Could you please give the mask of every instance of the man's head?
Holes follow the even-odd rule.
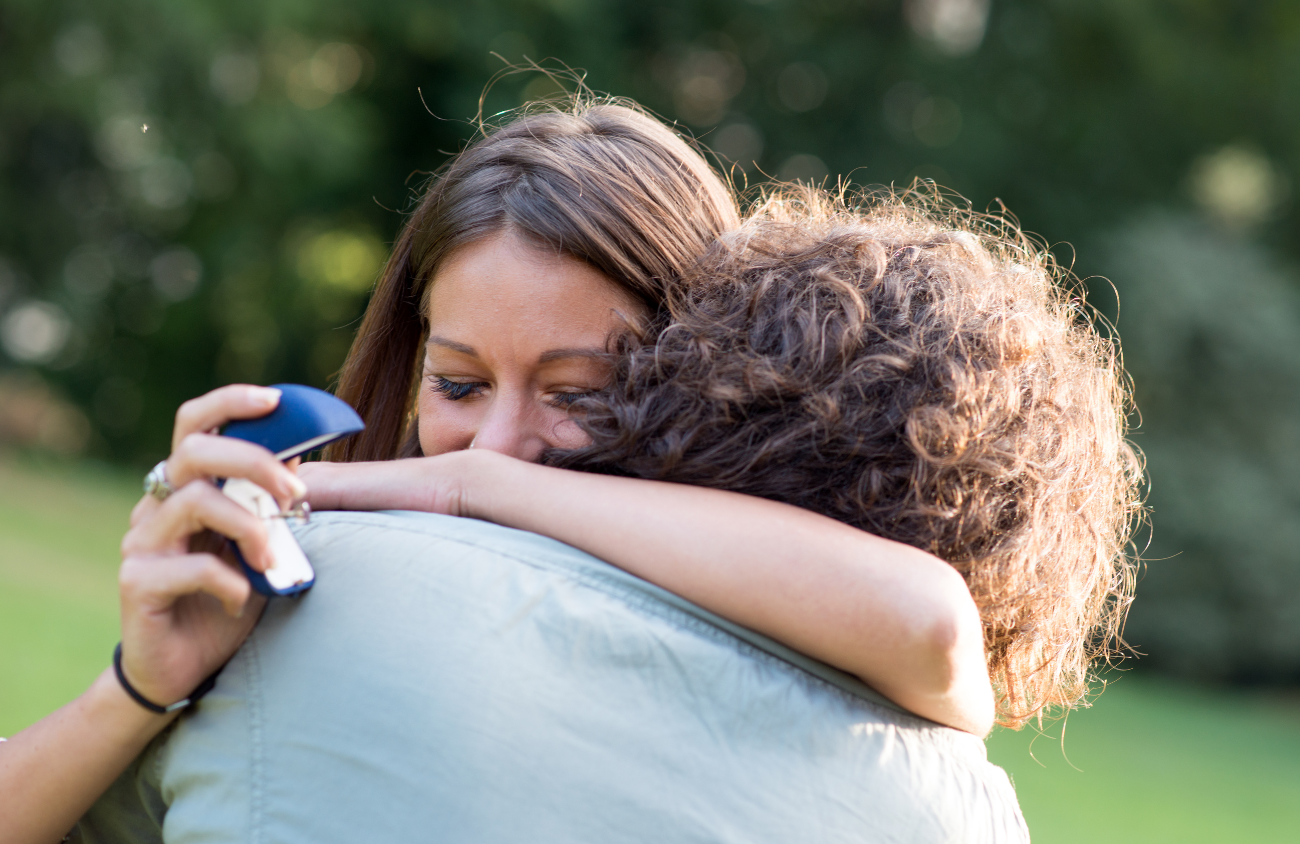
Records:
[[[1127,394],[1115,347],[1094,330],[1079,298],[1071,298],[1052,259],[1006,220],[972,215],[928,194],[884,195],[854,210],[818,193],[771,198],[747,225],[711,249],[671,302],[670,313],[644,337],[628,339],[610,393],[579,403],[592,446],[552,456],[556,465],[727,489],[790,503],[934,553],[962,571],[981,610],[1002,721],[1016,724],[1046,706],[1074,704],[1084,693],[1088,664],[1101,643],[1113,640],[1132,589],[1133,568],[1124,551],[1138,500],[1139,461],[1125,439]]]

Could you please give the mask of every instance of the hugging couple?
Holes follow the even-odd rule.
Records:
[[[1114,638],[1133,585],[1126,548],[1141,471],[1126,438],[1126,389],[1116,347],[1097,334],[1052,258],[1005,220],[971,214],[924,192],[866,194],[849,201],[813,189],[774,187],[747,211],[698,151],[663,124],[624,102],[586,101],[529,110],[476,140],[435,175],[397,240],[341,375],[337,393],[359,410],[367,430],[328,448],[325,462],[283,465],[262,448],[214,433],[226,421],[262,416],[278,403],[276,390],[237,384],[182,405],[162,486],[136,506],[123,545],[121,678],[109,667],[80,698],[0,746],[0,824],[6,842],[73,841],[1027,841],[1028,835],[1007,776],[987,761],[982,740],[995,722],[1011,726],[1083,700],[1091,662]],[[317,513],[295,532],[318,574],[304,598],[264,600],[206,537],[230,536],[254,569],[268,566],[266,525],[219,493],[213,478],[248,477],[289,509],[305,499]],[[162,714],[149,710],[184,701],[218,669],[216,687],[199,702]]]

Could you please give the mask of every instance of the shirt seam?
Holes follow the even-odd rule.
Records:
[[[249,839],[252,844],[262,842],[265,811],[264,706],[258,637],[255,632],[247,642],[247,651],[248,712],[250,736],[249,777]]]

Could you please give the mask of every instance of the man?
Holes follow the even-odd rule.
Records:
[[[321,513],[297,534],[318,572],[318,583],[304,598],[275,601],[208,697],[150,748],[81,822],[74,841],[349,842],[370,840],[507,841],[1011,841],[1028,839],[1011,787],[1003,771],[988,763],[980,739],[903,713],[861,684],[563,544],[487,523],[426,513]]]

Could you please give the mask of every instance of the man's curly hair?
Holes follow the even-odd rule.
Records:
[[[1128,537],[1139,513],[1140,460],[1126,439],[1127,385],[1115,345],[1097,332],[1067,274],[1013,224],[1000,217],[971,214],[931,192],[866,196],[855,209],[822,192],[803,190],[772,195],[741,229],[723,238],[680,285],[659,321],[621,341],[612,388],[580,403],[579,423],[592,439],[591,446],[548,456],[553,465],[724,489],[793,504],[933,553],[961,571],[980,610],[1000,723],[1015,727],[1049,707],[1078,705],[1087,693],[1090,662],[1116,644],[1135,581]]]

